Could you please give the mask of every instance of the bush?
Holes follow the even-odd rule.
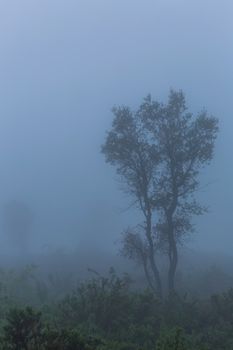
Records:
[[[162,332],[157,342],[156,349],[157,350],[189,350],[189,349],[181,328],[173,328],[175,329],[164,331]]]
[[[11,310],[8,315],[6,320],[7,324],[4,326],[3,330],[4,334],[3,338],[3,342],[5,346],[13,350],[17,350],[24,349],[24,350],[31,349],[37,349],[39,345],[41,340],[42,332],[41,313],[36,311],[29,307],[23,309],[19,309],[15,308]]]
[[[213,296],[207,300],[193,300],[187,297],[182,297],[175,295],[160,302],[150,291],[138,292],[130,290],[130,282],[127,276],[119,278],[112,269],[107,277],[98,276],[82,284],[72,293],[59,302],[50,303],[41,307],[40,312],[30,307],[12,307],[6,316],[2,315],[0,326],[0,350],[7,350],[153,350],[233,350],[233,291]],[[9,306],[9,299],[6,308],[2,304],[2,310],[6,311]]]

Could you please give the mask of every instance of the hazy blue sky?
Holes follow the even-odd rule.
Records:
[[[11,198],[20,199],[28,203],[36,213],[35,244],[39,247],[45,244],[73,246],[79,243],[85,245],[90,239],[94,240],[93,246],[111,245],[128,222],[133,222],[136,213],[122,211],[128,206],[127,198],[119,191],[114,172],[104,161],[99,149],[112,120],[111,109],[114,104],[127,104],[135,108],[146,94],[151,92],[154,98],[165,100],[170,87],[184,90],[191,110],[198,111],[204,107],[211,113],[220,118],[221,133],[218,140],[215,160],[204,176],[204,183],[211,183],[201,194],[203,202],[210,206],[212,212],[198,221],[198,233],[193,246],[205,249],[211,240],[210,250],[225,251],[231,255],[233,243],[233,167],[232,163],[233,99],[233,4],[231,0],[88,0],[1,0],[0,6],[0,201],[2,205]]]

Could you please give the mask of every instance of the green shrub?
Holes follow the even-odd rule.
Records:
[[[157,342],[156,346],[156,350],[189,350],[184,336],[181,328],[173,328],[175,329],[164,331],[162,332]]]
[[[36,311],[29,307],[23,309],[16,309],[18,308],[11,309],[7,316],[6,322],[7,322],[3,329],[3,343],[11,349],[20,350],[35,349],[35,350],[39,347],[41,339],[42,333],[41,313]]]

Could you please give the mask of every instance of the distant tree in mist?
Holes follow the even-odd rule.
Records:
[[[144,217],[144,222],[135,228],[130,228],[125,231],[123,237],[123,253],[130,258],[139,261],[143,266],[147,280],[151,288],[160,296],[162,295],[162,288],[160,275],[155,257],[159,250],[167,254],[169,263],[168,280],[169,292],[173,292],[175,288],[175,277],[178,260],[178,252],[177,245],[182,242],[184,236],[188,233],[193,231],[193,226],[191,220],[193,216],[201,214],[206,210],[195,200],[194,196],[199,187],[198,175],[203,167],[210,162],[213,156],[214,145],[218,130],[218,123],[217,119],[209,115],[204,111],[195,116],[187,110],[183,92],[171,90],[169,96],[167,105],[152,100],[150,95],[146,97],[137,111],[133,112],[127,107],[117,107],[113,109],[114,118],[112,128],[107,135],[106,141],[101,150],[105,155],[106,161],[117,168],[117,172],[125,185],[124,190],[132,197],[135,204],[140,210]]]
[[[4,231],[11,243],[13,245],[17,247],[20,253],[27,253],[28,247],[32,229],[34,216],[32,212],[28,206],[24,203],[20,201],[12,200],[5,204],[3,210],[3,227]]]

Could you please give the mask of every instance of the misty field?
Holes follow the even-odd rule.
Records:
[[[51,275],[46,278],[39,275],[34,265],[15,271],[1,271],[0,310],[0,348],[4,350],[11,349],[23,350],[27,349],[96,350],[169,350],[232,349],[233,339],[233,289],[220,294],[215,294],[210,297],[196,297],[182,294],[170,295],[161,300],[148,288],[139,291],[128,274],[118,275],[112,267],[104,277],[94,271],[90,271],[82,282],[69,282],[74,285],[71,292],[64,290],[64,286],[67,282],[67,276],[61,276]],[[201,280],[199,284],[201,289]]]
[[[233,350],[233,169],[231,155],[233,147],[233,68],[233,0],[1,0],[0,5],[0,350]]]

